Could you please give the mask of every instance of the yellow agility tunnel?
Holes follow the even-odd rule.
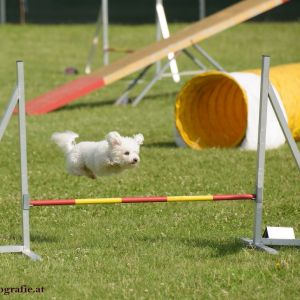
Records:
[[[200,149],[212,147],[240,147],[246,149],[253,150],[257,148],[259,108],[260,84],[260,70],[251,70],[247,71],[229,73],[217,71],[204,72],[188,81],[183,87],[177,96],[175,108],[176,135],[175,139],[178,146],[186,145],[195,149]],[[300,63],[277,66],[270,69],[270,81],[274,88],[293,136],[296,141],[300,141]],[[270,149],[278,147],[284,143],[285,139],[270,103],[268,104],[266,148]]]

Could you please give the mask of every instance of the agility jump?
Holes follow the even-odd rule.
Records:
[[[201,201],[216,201],[239,200],[255,200],[256,195],[252,194],[223,194],[221,195],[210,195],[188,196],[158,196],[134,197],[112,198],[85,199],[63,199],[41,200],[34,200],[30,201],[30,206],[42,206],[73,205],[82,205],[97,204],[101,204],[134,203],[143,203],[166,202],[178,202]]]
[[[286,0],[245,0],[229,7],[189,26],[167,39],[156,42],[123,58],[88,75],[82,76],[53,90],[46,93],[31,100],[26,103],[26,110],[27,114],[32,115],[44,114],[57,109],[93,91],[104,87],[112,83],[154,63],[164,58],[171,52],[176,53],[220,32],[267,11],[288,1]]]
[[[30,249],[30,232],[29,211],[32,206],[68,205],[106,204],[127,203],[174,202],[197,201],[214,201],[237,200],[253,200],[255,207],[254,220],[253,239],[243,238],[242,240],[249,245],[267,252],[271,254],[278,254],[277,250],[269,247],[270,245],[275,246],[300,246],[300,239],[264,238],[261,233],[263,210],[264,174],[265,165],[267,104],[269,99],[299,169],[300,171],[300,155],[299,151],[286,122],[275,93],[272,87],[269,83],[269,71],[270,57],[263,57],[261,82],[261,90],[259,120],[257,159],[256,182],[255,194],[231,194],[217,195],[195,196],[161,196],[109,198],[89,199],[30,200],[28,185],[27,162],[26,137],[25,114],[24,81],[24,75],[23,62],[17,62],[17,84],[0,124],[0,141],[4,133],[15,108],[18,103],[20,145],[21,167],[22,217],[23,237],[23,241],[21,245],[16,245],[0,246],[0,253],[22,253],[34,260],[39,260],[42,258]]]

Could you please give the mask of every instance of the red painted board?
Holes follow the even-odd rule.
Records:
[[[76,99],[89,93],[104,86],[105,84],[104,80],[100,77],[93,74],[88,76],[81,77],[65,84],[36,98],[26,103],[26,113],[30,115],[35,115],[44,114],[59,108],[71,102]]]

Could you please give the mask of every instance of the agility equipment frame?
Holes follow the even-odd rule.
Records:
[[[163,65],[158,61],[145,67],[129,84],[125,90],[114,103],[116,105],[123,105],[131,102],[133,106],[135,106],[140,103],[145,96],[160,78],[172,76],[175,83],[180,81],[180,76],[187,75],[195,75],[208,69],[205,64],[187,49],[183,49],[175,53],[171,52],[167,54],[168,59]],[[110,48],[108,34],[109,25],[108,0],[101,0],[101,2],[98,14],[95,33],[92,40],[92,45],[89,52],[85,69],[85,74],[91,74],[92,62],[95,56],[99,41],[99,35],[102,27],[102,48],[103,66],[109,65],[109,52],[115,48]],[[163,3],[163,0],[156,0],[156,40],[158,41],[163,37],[164,40],[170,36]],[[131,101],[129,94],[147,73],[153,64],[156,64],[156,71],[153,77],[136,97]],[[181,53],[185,54],[196,66],[201,68],[194,71],[179,72],[176,60],[176,58]],[[198,45],[194,43],[193,47],[197,54],[199,54],[205,58],[210,64],[220,71],[225,71],[223,67],[202,48]],[[205,15],[205,0],[199,0],[199,20],[203,19]],[[166,73],[169,66],[171,71],[170,73]]]
[[[111,49],[109,46],[109,13],[108,0],[101,0],[96,23],[96,29],[92,40],[92,44],[89,52],[85,68],[85,73],[90,75],[92,63],[94,59],[99,42],[100,30],[102,33],[102,61],[104,66],[109,65],[109,50]],[[205,4],[205,0],[199,0],[199,20],[204,19],[205,15],[206,6]],[[161,39],[161,25],[159,21],[159,17],[157,15],[156,22],[156,39],[159,40]],[[163,0],[156,0],[156,7],[160,6],[164,11]],[[160,64],[161,63],[157,62],[157,73],[160,69]]]
[[[7,126],[16,106],[18,105],[19,129],[20,158],[21,170],[20,168],[21,176],[21,191],[22,213],[22,219],[23,241],[22,245],[16,245],[0,246],[0,253],[17,252],[25,254],[33,260],[41,260],[40,256],[30,250],[30,231],[29,214],[30,210],[28,186],[27,159],[26,118],[25,109],[25,98],[24,75],[24,63],[21,61],[17,61],[17,82],[10,100],[3,117],[0,121],[0,142],[2,138]]]
[[[265,54],[262,58],[261,85],[260,92],[260,101],[259,124],[257,158],[256,185],[255,215],[253,240],[245,238],[242,240],[250,245],[276,255],[277,251],[269,247],[270,245],[275,246],[300,246],[300,239],[274,239],[262,237],[261,232],[262,226],[263,204],[264,179],[265,163],[266,135],[267,113],[267,105],[269,100],[284,134],[293,156],[300,171],[300,153],[290,131],[273,88],[269,80],[270,57]]]
[[[278,251],[268,246],[300,246],[300,239],[278,239],[262,237],[263,194],[264,186],[265,151],[267,103],[269,98],[295,160],[300,171],[300,155],[296,144],[289,130],[277,98],[272,87],[269,83],[269,76],[270,57],[263,55],[262,66],[260,105],[259,132],[257,155],[256,186],[256,194],[211,195],[201,196],[160,196],[109,198],[87,199],[64,199],[42,200],[30,200],[28,188],[27,160],[26,137],[25,103],[24,88],[24,67],[23,62],[17,61],[17,83],[3,117],[0,121],[0,142],[15,108],[18,104],[20,150],[21,164],[21,188],[23,243],[19,245],[0,246],[0,253],[22,253],[34,260],[41,260],[41,257],[35,253],[30,248],[30,232],[29,215],[30,207],[38,206],[61,205],[109,204],[118,203],[138,203],[161,202],[203,201],[244,200],[251,200],[255,201],[254,225],[253,232],[253,239],[245,238],[242,239],[246,244],[265,251],[271,254],[277,254]]]

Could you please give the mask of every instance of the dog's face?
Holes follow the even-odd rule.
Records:
[[[142,134],[138,134],[131,137],[122,137],[119,133],[115,132],[111,132],[105,137],[109,145],[110,152],[110,156],[113,164],[120,165],[121,167],[128,168],[137,166],[140,160],[139,154],[140,150],[140,145],[143,145],[144,138]]]

